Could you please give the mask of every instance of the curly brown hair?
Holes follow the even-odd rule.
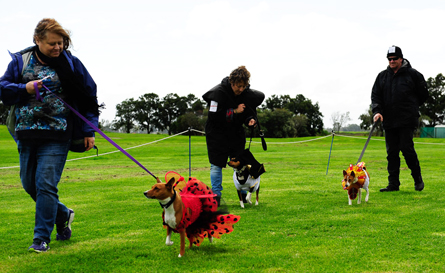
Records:
[[[250,80],[250,73],[246,68],[245,66],[239,66],[238,68],[234,69],[231,73],[229,77],[229,81],[231,84],[235,84],[237,85],[239,84],[248,85]]]
[[[63,37],[63,49],[66,50],[70,47],[71,42],[70,35],[70,31],[63,28],[55,19],[49,18],[43,18],[37,25],[34,32],[33,41],[36,45],[36,38],[39,40],[43,40],[45,39],[48,32],[51,32],[59,35]]]

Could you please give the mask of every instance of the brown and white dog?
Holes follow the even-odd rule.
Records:
[[[222,214],[226,212],[217,211],[217,202],[211,189],[203,183],[195,178],[190,178],[186,184],[184,178],[175,172],[168,172],[166,175],[166,183],[161,182],[159,178],[152,188],[143,194],[150,199],[157,199],[163,209],[162,215],[167,231],[166,245],[172,245],[171,236],[172,231],[180,234],[180,252],[178,257],[182,257],[185,252],[185,236],[190,241],[189,247],[190,249],[194,243],[197,247],[207,237],[211,243],[213,237],[220,238],[221,235],[233,232],[233,225],[239,221],[240,216],[229,214]],[[184,185],[183,188],[179,188],[180,183]]]
[[[354,200],[358,194],[357,204],[361,204],[361,189],[363,188],[367,193],[365,198],[365,202],[368,202],[369,196],[369,186],[370,178],[369,174],[366,169],[364,162],[360,162],[356,165],[350,164],[350,166],[347,170],[343,170],[343,178],[342,183],[343,189],[348,191],[348,199],[349,205],[352,205],[352,200]]]
[[[264,165],[259,163],[248,149],[246,149],[239,155],[231,159],[228,163],[228,165],[234,168],[233,180],[238,194],[240,205],[244,209],[244,202],[243,197],[241,191],[247,191],[247,195],[245,196],[245,200],[250,204],[252,204],[251,197],[252,193],[256,191],[256,200],[255,205],[259,204],[260,177],[265,171]]]

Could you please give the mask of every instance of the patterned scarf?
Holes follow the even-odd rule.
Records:
[[[66,57],[62,53],[58,57],[52,58],[48,57],[41,52],[37,46],[35,46],[35,50],[39,58],[45,63],[51,67],[55,70],[61,82],[63,90],[67,95],[70,100],[73,101],[78,108],[80,113],[84,115],[87,111],[93,113],[97,115],[100,113],[99,108],[102,107],[97,104],[97,97],[88,95],[88,93],[86,89],[79,78],[75,74],[70,65]]]

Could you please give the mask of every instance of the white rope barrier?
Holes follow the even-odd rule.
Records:
[[[322,139],[329,137],[331,135],[326,135],[328,136],[325,136],[317,138],[307,140],[292,142],[270,142],[266,143],[269,145],[270,144],[297,144],[302,143],[309,142]],[[260,142],[252,141],[252,143],[262,143]]]
[[[183,131],[183,132],[170,136],[157,140],[147,143],[131,147],[125,149],[123,150],[128,150],[132,149],[137,148],[155,143],[171,138],[188,132],[189,131]],[[99,156],[101,156],[111,154],[118,152],[121,152],[118,150],[100,154],[77,158],[67,160],[66,162],[69,162],[83,159],[92,158]],[[2,169],[7,169],[18,168],[21,166],[12,166],[10,167],[0,167],[0,171]]]
[[[193,129],[189,129],[191,130],[184,131],[171,136],[166,137],[161,139],[150,142],[135,146],[124,149],[124,150],[128,150],[137,148],[152,144],[171,138],[184,134],[190,131],[199,132],[197,133],[205,134],[205,132]],[[289,144],[296,144],[314,141],[323,139],[332,136],[332,134],[312,139],[292,142],[268,142],[269,145],[278,144],[282,145]],[[85,159],[92,158],[99,156],[107,155],[115,153],[120,152],[119,150],[109,152],[100,154],[77,158],[66,160],[68,162]],[[365,137],[360,137],[335,134],[335,136],[360,139],[368,139]],[[445,145],[445,143],[435,143],[417,142],[413,142],[416,144],[439,145]],[[21,166],[11,166],[9,167],[0,167],[0,170],[5,169],[9,169],[18,168]],[[382,141],[386,141],[383,139],[376,139],[371,138],[371,140]],[[262,143],[257,141],[252,141],[252,143]]]

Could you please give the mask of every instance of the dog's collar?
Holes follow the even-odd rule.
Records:
[[[165,209],[166,209],[175,201],[176,197],[176,190],[173,190],[174,192],[173,196],[172,196],[170,201],[166,204],[165,205],[161,203],[160,204],[161,207]]]

